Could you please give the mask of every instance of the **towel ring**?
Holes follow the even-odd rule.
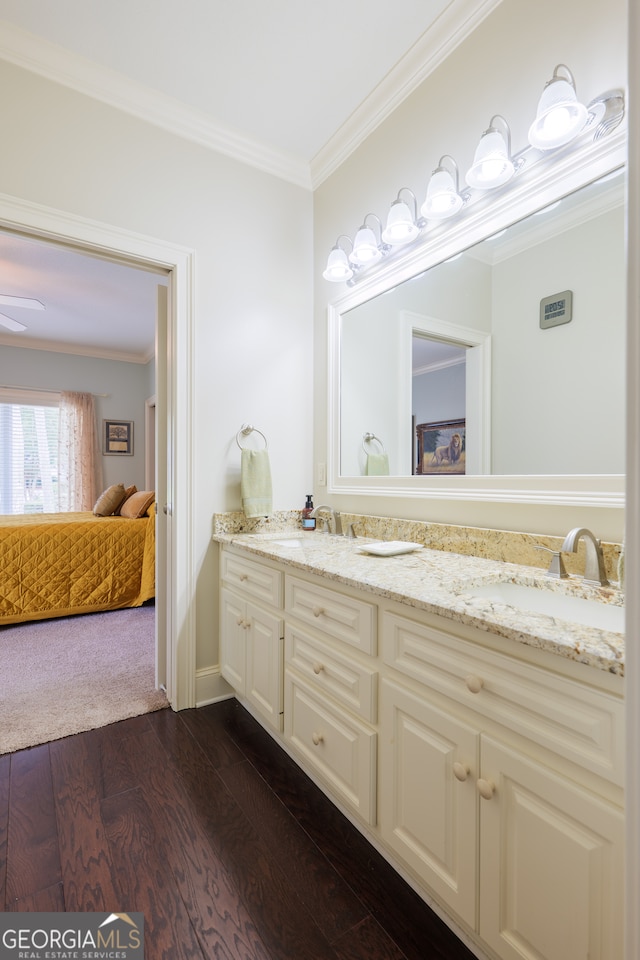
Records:
[[[248,424],[247,425],[243,425],[236,435],[236,443],[241,450],[245,449],[240,442],[240,437],[247,437],[254,432],[258,433],[264,441],[265,449],[268,449],[268,443],[264,434],[252,425]]]
[[[375,441],[380,445],[381,451],[383,453],[385,453],[384,445],[380,439],[373,433],[368,432],[364,434],[363,439],[362,448],[366,455],[368,452],[366,449],[365,444]]]

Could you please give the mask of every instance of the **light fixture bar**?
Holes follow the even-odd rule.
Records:
[[[430,226],[445,221],[487,196],[487,192],[506,185],[523,169],[529,170],[544,157],[590,132],[593,142],[608,135],[622,122],[625,110],[624,92],[618,89],[607,91],[585,106],[578,101],[572,73],[566,65],[558,63],[540,98],[535,119],[529,128],[529,144],[516,155],[511,154],[511,129],[502,114],[495,114],[481,137],[465,179],[468,189],[460,193],[457,163],[450,154],[443,155],[431,176],[419,217],[416,196],[408,187],[402,187],[390,207],[384,229],[379,218],[373,213],[367,214],[352,241],[347,235],[340,235],[331,251],[323,275],[327,281],[354,284],[380,261],[403,255],[403,248],[419,239]]]

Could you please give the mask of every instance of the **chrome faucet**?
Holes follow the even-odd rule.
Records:
[[[609,582],[606,575],[603,554],[601,544],[591,531],[585,528],[574,528],[567,535],[561,548],[561,552],[577,552],[579,540],[584,539],[586,554],[584,576],[584,582],[601,586],[608,586]]]
[[[340,513],[336,511],[333,507],[325,505],[317,505],[309,516],[316,518],[320,512],[326,512],[330,514],[329,529],[335,534],[342,535],[342,529]]]

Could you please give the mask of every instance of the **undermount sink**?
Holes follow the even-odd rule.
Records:
[[[302,546],[304,542],[303,538],[297,537],[284,537],[270,540],[269,542],[276,545],[283,546]]]
[[[510,582],[498,582],[468,588],[465,592],[468,596],[504,604],[527,612],[543,614],[552,617],[616,633],[624,633],[624,607],[602,603],[591,599],[573,596],[536,587]]]

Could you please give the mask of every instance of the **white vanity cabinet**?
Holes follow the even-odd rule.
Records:
[[[223,550],[221,561],[221,575],[222,585],[220,593],[221,619],[220,646],[221,673],[239,695],[246,698],[274,730],[281,731],[283,723],[283,650],[284,628],[282,613],[283,573],[272,566]]]
[[[620,698],[468,642],[431,626],[387,610],[382,621],[383,660],[390,669],[381,685],[380,744],[380,825],[382,839],[425,885],[505,960],[611,960],[622,956],[623,815],[619,802],[622,703]]]
[[[624,714],[621,677],[420,609],[274,560],[254,559],[238,550],[222,548],[221,672],[292,756],[406,877],[492,960],[618,960],[622,959]]]
[[[360,817],[365,824],[373,826],[376,821],[377,734],[374,725],[377,719],[377,664],[371,654],[375,654],[377,643],[377,606],[352,595],[299,577],[287,575],[285,581],[285,737],[291,749],[327,786],[336,799]]]

